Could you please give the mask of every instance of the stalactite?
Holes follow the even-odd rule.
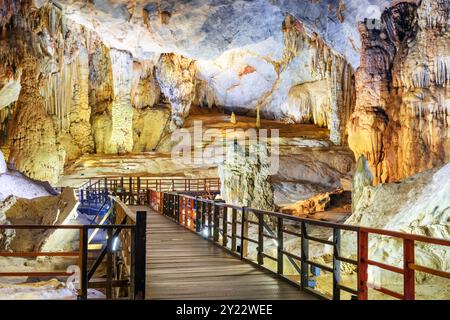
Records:
[[[303,25],[288,14],[283,27],[285,34],[285,50],[282,63],[286,65],[297,56],[309,52],[306,56],[310,58],[311,76],[315,81],[308,83],[296,85],[289,90],[289,97],[286,103],[287,107],[286,118],[295,122],[312,122],[320,126],[328,127],[330,131],[330,140],[337,145],[345,142],[346,124],[354,108],[355,98],[353,69],[343,57],[333,52],[323,39],[315,33],[309,36]]]
[[[418,6],[411,3],[400,3],[393,7],[385,10],[382,16],[381,30],[368,30],[361,26],[363,45],[361,55],[361,65],[357,72],[357,95],[356,111],[352,116],[349,127],[349,145],[357,157],[362,154],[366,156],[373,172],[375,183],[398,180],[446,162],[450,159],[449,147],[448,87],[449,43],[447,19],[448,15],[448,2],[442,1],[423,0]]]
[[[44,99],[46,110],[49,115],[55,116],[56,120],[56,127],[59,132],[66,133],[68,132],[70,125],[70,108],[72,101],[73,91],[77,73],[77,63],[75,62],[65,64],[63,61],[63,67],[60,72],[55,73],[48,76],[41,88],[41,94]]]
[[[113,82],[113,97],[111,109],[112,125],[109,149],[108,151],[114,153],[120,153],[131,152],[133,147],[133,133],[132,129],[133,111],[131,104],[131,97],[130,97],[132,82],[132,62],[130,54],[126,52],[117,50],[111,50],[110,52]]]

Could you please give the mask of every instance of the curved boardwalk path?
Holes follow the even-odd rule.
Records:
[[[197,235],[159,214],[146,207],[136,207],[129,207],[135,210],[144,210],[148,212],[147,221],[147,244],[146,299],[279,299],[312,300],[317,298],[306,293],[276,277],[239,259],[212,243],[202,239]]]

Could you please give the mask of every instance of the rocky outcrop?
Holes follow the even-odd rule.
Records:
[[[279,57],[274,58],[268,54],[263,56],[245,48],[230,50],[214,61],[198,61],[198,75],[210,88],[211,101],[222,109],[230,112],[234,111],[254,115],[259,107],[263,117],[271,119],[280,119],[292,123],[312,123],[330,129],[330,140],[338,145],[344,143],[346,134],[345,125],[353,109],[354,101],[353,68],[344,58],[332,50],[317,33],[309,34],[302,23],[288,14],[280,27],[283,31],[284,43],[282,53]]]
[[[1,4],[0,71],[0,145],[9,162],[30,176],[55,182],[63,167],[86,153],[121,154],[157,148],[162,135],[183,125],[192,106],[215,107],[227,112],[235,111],[255,116],[259,109],[262,118],[283,120],[289,123],[312,123],[328,129],[330,141],[337,145],[345,145],[347,140],[356,157],[365,156],[374,175],[374,183],[396,180],[443,163],[449,159],[448,118],[448,1],[401,2],[386,10],[379,20],[369,20],[358,25],[355,21],[378,17],[375,11],[385,8],[385,1],[366,0],[363,4],[348,0],[322,2],[296,1],[192,1],[160,3],[155,1],[112,1],[88,2],[73,0],[61,2],[39,1],[23,1],[21,11],[13,2],[4,0]],[[354,36],[360,31],[361,43]],[[29,112],[36,103],[36,113]],[[44,155],[42,150],[48,150],[52,155]],[[39,141],[33,146],[28,140]]]
[[[161,127],[165,127],[166,117],[146,117],[152,120],[158,120],[158,123],[144,123],[142,118],[134,128],[133,123],[139,116],[146,113],[159,102],[159,88],[153,77],[154,62],[150,59],[135,61],[128,52],[109,48],[103,42],[98,33],[88,30],[81,24],[66,17],[58,6],[49,4],[37,6],[26,4],[20,13],[13,15],[7,25],[3,27],[0,48],[1,63],[0,68],[0,116],[1,147],[7,155],[10,164],[31,177],[55,183],[62,172],[64,165],[87,153],[125,153],[133,151],[136,142],[136,149],[154,148],[157,143],[153,134],[139,134],[154,125],[155,136],[160,135]]]
[[[22,88],[12,120],[14,124],[10,131],[10,149],[9,158],[14,164],[17,169],[29,176],[39,180],[49,181],[55,183],[58,177],[62,173],[65,156],[65,151],[59,143],[57,143],[55,125],[51,118],[46,111],[45,105],[45,101],[39,92],[35,78],[39,74],[36,69],[38,62],[29,55],[23,61],[24,70],[22,75],[23,79],[23,83]],[[30,112],[30,108],[33,108],[33,112]]]
[[[2,27],[7,23],[8,23],[11,17],[19,11],[21,3],[21,1],[9,0],[1,0],[0,3],[0,26]]]
[[[305,200],[301,200],[291,205],[282,208],[282,212],[291,214],[297,216],[303,217],[309,215],[313,215],[319,212],[324,212],[330,205],[331,200],[331,196],[343,194],[343,189],[337,189],[333,191],[317,194],[310,198]]]
[[[75,206],[77,203],[72,189],[66,189],[61,195],[55,196],[42,197],[33,199],[23,199],[11,196],[4,200],[0,205],[0,224],[20,224],[43,225],[49,225],[64,224],[66,220],[72,219],[76,213]],[[38,252],[50,242],[52,242],[52,237],[56,236],[62,230],[32,230],[6,229],[1,231],[0,236],[0,248],[4,251],[27,252],[31,251]],[[67,237],[64,241],[71,241],[72,237]],[[57,245],[62,247],[61,243]],[[67,233],[67,230],[62,231]]]
[[[219,165],[218,171],[221,182],[221,193],[222,197],[227,203],[264,210],[274,210],[274,200],[273,189],[269,180],[270,168],[267,146],[260,144],[251,144],[247,149],[237,143],[231,145],[227,151],[227,155],[225,161]]]
[[[442,167],[421,173],[406,179],[399,183],[391,183],[362,187],[359,192],[359,196],[353,204],[353,215],[345,222],[349,224],[403,232],[438,238],[450,239],[450,230],[448,225],[450,201],[448,195],[450,191],[450,163]],[[369,242],[369,253],[370,259],[402,268],[403,258],[403,245],[401,241],[392,237],[371,236]],[[449,271],[450,248],[416,242],[416,263],[438,270]],[[369,268],[370,281],[376,285],[384,285],[388,283],[394,283],[403,281],[390,272],[385,271],[381,272],[376,268]],[[356,253],[356,240],[354,235],[344,234],[342,245],[342,252],[349,253]],[[416,279],[420,283],[426,281],[435,281],[432,276],[419,273]]]
[[[449,147],[450,143],[448,115],[449,111],[449,85],[448,60],[450,44],[450,38],[448,30],[448,15],[450,8],[448,1],[436,1],[424,0],[418,7],[413,3],[400,3],[384,12],[378,26],[360,24],[362,42],[361,65],[356,74],[356,89],[358,93],[355,110],[348,125],[349,137],[349,145],[357,158],[363,154],[369,162],[375,183],[395,181],[444,163],[450,159]]]
[[[359,203],[360,198],[365,187],[372,186],[373,184],[373,175],[370,170],[369,165],[367,161],[363,155],[358,159],[356,166],[354,174],[352,180],[352,203],[355,204]]]
[[[172,109],[172,116],[171,129],[174,130],[177,128],[182,127],[184,123],[184,119],[189,113],[190,106],[194,99],[195,95],[196,80],[195,79],[196,71],[195,62],[192,60],[176,54],[162,54],[159,60],[156,70],[156,77],[162,92],[169,101]]]

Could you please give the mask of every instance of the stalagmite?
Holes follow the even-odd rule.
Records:
[[[260,111],[259,107],[257,107],[256,114],[256,122],[255,127],[258,129],[262,128],[261,127]]]
[[[235,114],[233,111],[230,117],[230,123],[235,124],[237,123]]]
[[[219,164],[218,172],[221,182],[221,190],[222,198],[228,203],[265,210],[274,210],[274,200],[273,189],[268,180],[269,174],[269,162],[267,146],[260,144],[253,144],[247,147],[242,146],[237,143],[228,146],[226,158],[223,163]]]

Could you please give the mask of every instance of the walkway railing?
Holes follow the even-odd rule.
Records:
[[[316,275],[321,271],[332,273],[332,299],[340,300],[342,291],[349,293],[359,300],[368,300],[368,287],[398,299],[415,300],[415,270],[449,279],[450,273],[415,264],[414,244],[418,242],[449,247],[450,241],[403,233],[327,222],[296,217],[284,214],[236,206],[183,194],[151,190],[148,197],[150,207],[203,237],[219,245],[242,259],[264,268],[309,292],[324,296],[311,288],[315,285],[309,275]],[[403,242],[403,269],[369,259],[369,235],[376,235],[394,238]],[[401,274],[404,282],[403,293],[395,292],[379,285],[370,285],[368,281],[368,265],[370,265]],[[320,263],[310,259],[310,247],[313,243],[331,246],[331,264]],[[343,231],[355,235],[357,244],[356,259],[345,258],[341,253],[341,240]],[[357,273],[357,285],[353,288],[343,285],[341,281],[341,263],[352,265]],[[331,239],[320,237],[313,234],[312,226],[325,229],[332,233]],[[296,241],[300,241],[299,249],[294,249],[299,246],[288,246]],[[292,269],[299,273],[294,275]]]
[[[169,178],[163,179],[157,179],[149,177],[105,177],[105,178],[93,180],[91,179],[77,189],[77,194],[78,198],[82,204],[86,203],[90,205],[100,204],[104,202],[107,196],[111,194],[118,197],[122,201],[131,205],[138,205],[148,203],[147,194],[147,190],[151,189],[156,191],[173,192],[179,191],[197,193],[218,193],[220,190],[220,179],[216,178],[180,179],[181,178],[173,179]]]
[[[109,224],[79,225],[0,225],[0,231],[9,230],[79,230],[79,243],[78,250],[71,252],[0,252],[0,257],[14,257],[31,258],[40,256],[69,258],[76,259],[75,268],[58,271],[22,271],[0,272],[0,277],[57,277],[66,278],[74,276],[75,284],[78,284],[78,299],[88,299],[88,288],[104,289],[106,298],[128,297],[132,299],[143,299],[145,295],[145,246],[146,212],[139,212],[135,215],[119,200],[113,198],[113,213]],[[89,233],[95,233],[99,230],[106,232],[107,237],[93,263],[89,265]],[[106,256],[106,280],[93,278],[100,265],[104,262]],[[117,239],[121,239],[120,246]]]
[[[380,292],[399,299],[415,299],[415,270],[436,276],[449,279],[450,273],[426,267],[415,263],[415,243],[420,242],[435,245],[449,247],[450,241],[397,232],[327,222],[297,217],[279,213],[231,205],[206,199],[200,196],[210,193],[219,193],[220,185],[218,179],[173,179],[149,179],[137,178],[105,178],[103,192],[101,186],[101,180],[85,188],[86,192],[109,193],[117,195],[125,204],[147,204],[155,210],[222,247],[240,258],[272,272],[307,291],[324,296],[313,289],[316,285],[313,278],[322,271],[332,273],[332,299],[339,300],[343,291],[360,300],[367,300],[369,287]],[[369,256],[369,236],[381,236],[393,238],[403,242],[403,268],[372,260]],[[397,292],[368,282],[368,271],[369,265],[403,275],[403,293]],[[331,247],[331,263],[317,262],[310,258],[311,248],[315,243]],[[353,234],[356,239],[357,251],[352,259],[344,256],[341,251],[341,240],[343,232]],[[343,285],[341,274],[341,264],[347,264],[353,267],[357,275],[357,283],[353,288]],[[327,234],[333,234],[328,239],[315,235],[313,230],[318,228],[328,230]],[[289,246],[296,241],[301,245]],[[194,197],[188,193],[196,193]],[[172,191],[182,192],[186,194],[177,193]]]

